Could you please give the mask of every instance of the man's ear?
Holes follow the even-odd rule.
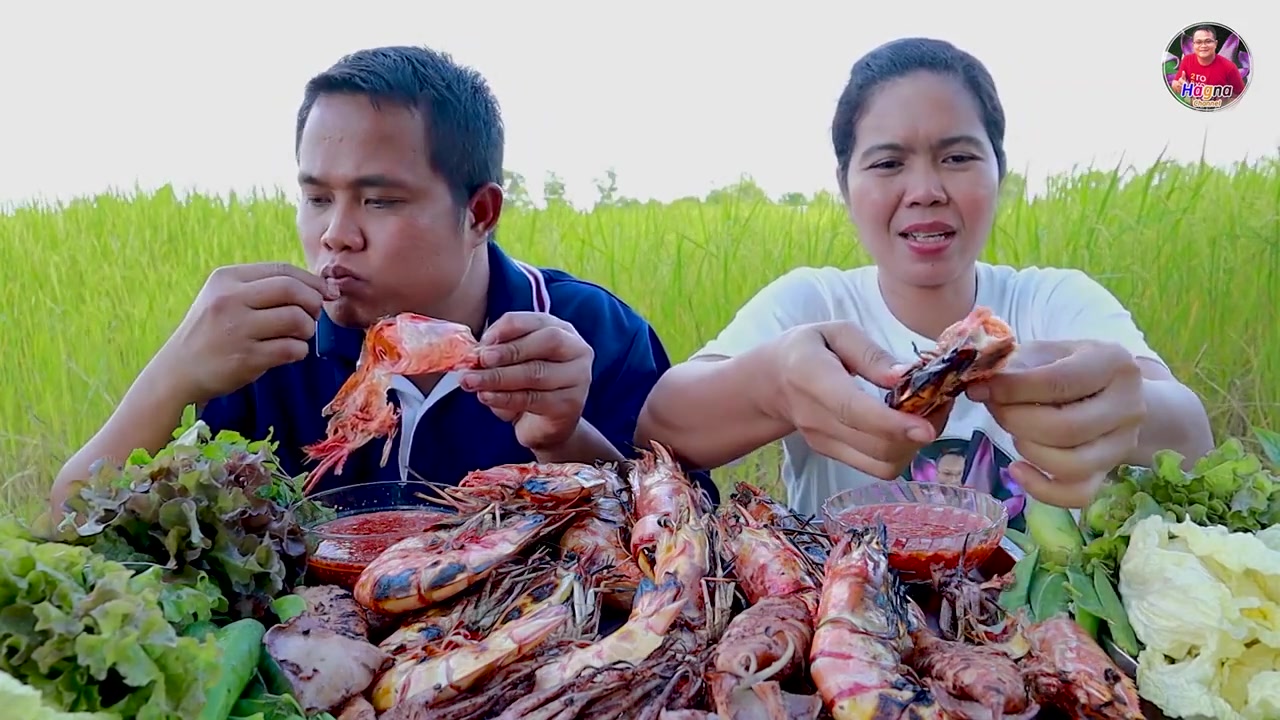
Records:
[[[495,183],[487,183],[476,191],[469,200],[464,218],[464,230],[475,239],[476,245],[482,244],[487,241],[499,221],[503,207],[504,195],[502,188]]]

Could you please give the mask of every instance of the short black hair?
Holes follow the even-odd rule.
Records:
[[[1215,43],[1219,37],[1216,28],[1210,25],[1202,25],[1194,28],[1191,32],[1190,36],[1194,38],[1195,33],[1202,31],[1208,32],[1214,38]]]
[[[1006,171],[1006,157],[1004,148],[1005,116],[993,79],[983,64],[972,55],[945,41],[926,38],[904,38],[887,43],[870,51],[853,65],[848,81],[838,101],[831,129],[833,145],[838,165],[838,181],[842,192],[847,191],[847,175],[855,142],[855,129],[875,91],[887,82],[918,71],[927,71],[959,79],[977,102],[986,133],[996,155],[999,179],[1003,179]]]
[[[365,95],[377,107],[384,102],[415,110],[423,119],[430,165],[446,182],[456,203],[463,207],[478,189],[488,183],[502,184],[504,132],[499,105],[483,76],[473,69],[456,63],[450,55],[424,47],[406,46],[387,46],[362,50],[343,56],[332,66],[308,81],[297,118],[294,152],[297,157],[304,128],[312,107],[321,95],[334,94]]]

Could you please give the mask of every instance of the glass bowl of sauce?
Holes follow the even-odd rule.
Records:
[[[322,517],[303,525],[304,539],[308,548],[307,579],[310,584],[333,584],[350,590],[366,566],[387,548],[406,538],[429,530],[453,515],[453,511],[437,501],[438,493],[425,483],[410,481],[381,481],[357,484],[329,490],[310,496],[305,500],[318,506]]]
[[[889,563],[904,582],[924,582],[931,579],[933,568],[955,569],[960,565],[962,554],[965,572],[979,569],[999,546],[1007,528],[1008,516],[1005,505],[991,495],[966,488],[930,483],[907,481],[878,482],[832,495],[822,506],[824,527],[834,541],[849,529],[872,526],[878,519],[885,524],[889,543]]]

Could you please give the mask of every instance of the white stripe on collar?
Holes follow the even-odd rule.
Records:
[[[521,269],[530,283],[532,303],[535,312],[549,313],[551,306],[550,297],[543,274],[538,268],[518,260],[513,260],[514,264]]]

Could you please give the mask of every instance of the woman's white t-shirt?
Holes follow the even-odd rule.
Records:
[[[934,341],[909,330],[891,314],[880,292],[875,265],[848,270],[831,267],[795,269],[775,280],[745,304],[725,329],[693,357],[734,357],[773,339],[796,325],[837,320],[855,322],[870,338],[903,363],[916,361],[915,349],[934,348]],[[1018,341],[1091,339],[1118,343],[1136,355],[1161,362],[1128,312],[1110,292],[1078,269],[1020,268],[977,263],[977,304],[988,307],[1012,327]],[[1011,439],[984,408],[962,396],[958,398],[940,437],[920,452],[902,479],[959,484],[988,492],[1006,502],[1012,527],[1024,527],[1020,516],[1026,499],[1005,469],[1018,456]],[[797,432],[784,438],[782,477],[791,507],[802,514],[818,514],[824,500],[837,492],[875,481],[872,477],[813,451]],[[855,379],[866,392],[882,397],[886,392],[860,377]]]

